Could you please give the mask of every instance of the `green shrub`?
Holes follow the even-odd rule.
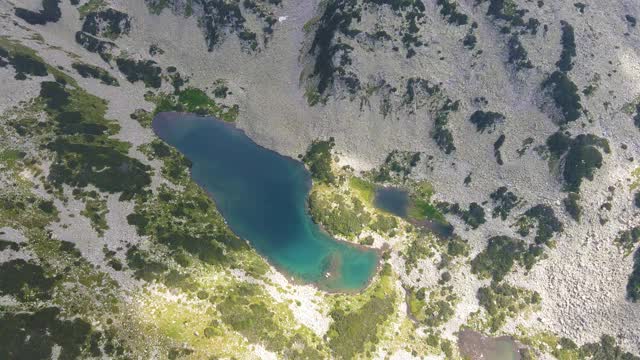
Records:
[[[640,357],[634,355],[628,352],[624,352],[619,345],[617,345],[614,337],[607,335],[602,335],[599,342],[585,344],[580,347],[579,355],[580,359],[601,360],[640,360]]]
[[[462,217],[463,221],[472,228],[475,229],[486,222],[485,217],[485,212],[483,207],[474,202],[469,205],[469,210],[463,212]]]
[[[419,238],[412,239],[409,245],[406,249],[402,254],[405,262],[405,269],[407,274],[410,274],[417,264],[419,260],[429,257],[434,255],[431,244],[426,238],[422,237],[417,237]]]
[[[119,83],[110,73],[103,69],[89,64],[74,62],[72,66],[82,77],[86,78],[90,78],[99,79],[103,84],[108,85],[115,86],[119,86]]]
[[[99,39],[92,35],[81,31],[77,31],[75,35],[75,41],[88,51],[93,53],[97,53],[104,61],[108,63],[112,60],[112,56],[111,51],[117,47],[115,43]]]
[[[335,0],[327,2],[320,17],[317,22],[317,26],[309,52],[309,54],[315,56],[315,61],[312,76],[317,79],[315,89],[319,95],[324,95],[327,90],[333,85],[336,73],[344,72],[343,66],[334,64],[334,58],[337,53],[341,53],[341,64],[350,62],[349,54],[351,47],[345,44],[338,43],[334,43],[334,39],[339,31],[343,33],[348,33],[350,25],[354,18],[360,18],[360,10],[355,0],[339,1]]]
[[[124,198],[130,198],[136,194],[142,194],[146,186],[150,184],[150,168],[137,160],[128,156],[128,144],[108,137],[118,131],[119,127],[116,122],[104,118],[106,111],[106,102],[78,88],[68,89],[61,82],[41,82],[40,96],[45,100],[46,110],[52,119],[57,136],[46,147],[56,154],[48,176],[50,181],[57,186],[64,184],[76,187],[85,187],[90,184],[96,186],[99,190],[113,193],[122,192]]]
[[[509,191],[507,187],[504,186],[497,189],[497,190],[490,194],[490,198],[494,201],[495,206],[492,213],[492,217],[495,218],[499,216],[504,222],[507,218],[513,208],[520,204],[520,200],[513,192]]]
[[[477,296],[480,306],[486,310],[489,316],[489,321],[488,323],[490,332],[496,332],[505,324],[508,317],[514,317],[531,306],[539,304],[541,300],[540,295],[536,292],[522,288],[515,287],[505,283],[500,284],[493,282],[490,286],[478,288]]]
[[[112,39],[116,39],[122,35],[130,33],[131,23],[129,16],[127,14],[111,8],[109,8],[101,11],[91,12],[86,14],[82,27],[82,31],[95,36],[104,37]]]
[[[527,210],[519,220],[520,227],[519,231],[522,236],[526,236],[531,228],[535,227],[534,223],[537,222],[537,229],[535,237],[535,242],[540,245],[547,244],[555,233],[562,232],[564,228],[562,222],[558,220],[553,209],[549,205],[539,204]]]
[[[474,112],[471,116],[469,120],[476,126],[477,131],[481,132],[481,133],[488,129],[490,133],[494,129],[497,122],[501,122],[505,120],[504,115],[496,112],[486,112],[478,110]]]
[[[524,241],[515,239],[505,236],[495,236],[490,238],[486,249],[477,255],[471,262],[471,267],[472,273],[476,274],[481,278],[486,278],[490,277],[497,282],[501,281],[511,270],[515,264],[525,267],[529,271],[543,252],[541,247],[532,245],[527,246]]]
[[[403,180],[406,180],[420,160],[421,156],[420,152],[415,152],[392,150],[387,156],[383,164],[378,168],[380,169],[373,170],[373,177],[376,182],[383,183],[398,177]]]
[[[457,8],[457,4],[455,2],[451,2],[447,0],[439,0],[435,3],[441,7],[440,13],[450,24],[454,24],[458,26],[465,25],[468,23],[468,16],[464,14],[459,12]]]
[[[582,212],[582,208],[578,202],[580,199],[580,194],[571,192],[573,193],[568,193],[567,197],[563,201],[565,209],[571,216],[575,221],[580,222]]]
[[[74,359],[86,357],[98,357],[102,354],[98,340],[102,338],[101,333],[93,331],[90,323],[81,318],[69,319],[63,319],[61,315],[61,309],[56,307],[44,307],[32,312],[15,312],[3,311],[0,315],[0,334],[3,340],[3,345],[0,349],[0,358],[7,359],[47,359],[52,358],[54,351],[59,359]]]
[[[378,336],[378,331],[395,312],[396,308],[396,294],[393,287],[389,285],[391,273],[389,265],[385,265],[381,274],[381,278],[370,290],[359,296],[363,298],[362,305],[355,308],[344,307],[339,305],[330,311],[329,315],[333,320],[327,333],[328,343],[335,357],[339,359],[353,359],[356,355],[364,353],[370,343],[373,347],[381,340]]]
[[[340,235],[349,238],[353,238],[361,233],[371,220],[371,215],[365,210],[361,201],[354,197],[348,201],[344,196],[337,194],[329,197],[321,195],[318,191],[313,191],[309,198],[309,206],[311,215],[314,221],[322,225],[328,233],[335,235]],[[392,225],[395,219],[390,217],[393,220],[384,219],[380,220],[378,216],[378,224],[372,227],[381,231],[386,230],[392,231],[388,227]]]
[[[138,81],[142,81],[146,87],[150,87],[156,89],[160,88],[162,82],[161,73],[162,71],[160,67],[156,66],[156,62],[149,60],[135,60],[123,58],[116,59],[116,64],[118,68],[126,77],[129,82],[133,83]]]
[[[302,160],[309,169],[314,180],[328,184],[334,184],[336,179],[332,169],[332,158],[331,151],[335,145],[333,137],[328,140],[314,140],[307,150],[306,154],[302,158]]]
[[[517,34],[512,36],[509,40],[508,45],[508,63],[513,64],[517,72],[518,71],[524,69],[530,69],[534,67],[528,57],[528,53],[522,44]]]
[[[628,282],[626,288],[627,294],[627,298],[631,300],[632,302],[636,302],[640,301],[640,249],[637,249],[634,255],[634,263],[633,270],[628,279]]]
[[[542,88],[549,91],[551,97],[554,101],[556,106],[561,112],[563,117],[560,122],[562,125],[576,120],[580,117],[582,108],[577,86],[568,78],[566,74],[560,71],[554,71],[542,84]]]
[[[573,67],[572,59],[576,56],[576,48],[574,30],[572,26],[565,21],[561,21],[562,29],[562,35],[561,39],[562,49],[560,60],[556,64],[559,70],[566,73],[566,72],[570,71]]]
[[[395,217],[381,214],[380,214],[376,216],[376,220],[371,223],[371,229],[381,234],[388,234],[397,229],[398,223]]]
[[[550,152],[554,157],[559,158],[568,150],[572,143],[571,138],[564,133],[560,131],[558,131],[547,138],[546,143],[547,147]]]
[[[598,148],[602,150],[606,153],[610,153],[610,148],[608,140],[591,134],[582,134],[572,139],[567,135],[561,132],[556,132],[547,139],[546,143],[550,152],[555,159],[560,159],[566,153],[563,169],[563,175],[566,190],[575,192],[579,192],[580,186],[584,178],[592,181],[595,170],[601,167],[603,163],[603,158]]]
[[[49,277],[41,266],[21,259],[16,259],[0,263],[0,295],[8,295],[13,296],[21,301],[41,299],[42,300],[50,299],[51,295],[56,279]]]
[[[522,255],[526,251],[525,242],[504,236],[496,236],[490,238],[486,249],[481,252],[472,260],[471,265],[472,273],[477,274],[481,278],[491,277],[495,281],[501,281],[511,270],[514,265],[521,262]]]
[[[640,241],[640,226],[637,226],[627,230],[620,231],[617,238],[615,239],[615,243],[620,246],[628,253],[632,252],[633,250]]]
[[[37,12],[23,8],[15,8],[14,12],[17,17],[23,20],[32,25],[44,25],[50,22],[58,22],[61,16],[61,11],[59,6],[60,0],[41,0],[42,9]]]
[[[571,148],[567,155],[563,173],[564,178],[567,183],[568,189],[575,191],[579,190],[579,188],[583,179],[593,180],[594,171],[603,165],[603,159],[601,154],[594,146],[576,146]]]

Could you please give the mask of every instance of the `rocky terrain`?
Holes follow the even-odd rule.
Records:
[[[522,359],[637,359],[640,350],[640,166],[640,3],[634,1],[566,2],[519,0],[145,0],[9,0],[0,2],[0,282],[0,335],[0,358],[435,358],[463,358],[455,343],[462,328],[517,339]],[[383,264],[369,287],[358,294],[330,294],[281,274],[229,229],[214,204],[189,177],[189,161],[157,138],[150,127],[152,116],[163,111],[195,112],[233,122],[259,144],[306,163],[314,178],[309,213],[335,237],[381,249]],[[373,189],[386,184],[407,189],[412,203],[405,219],[385,213],[373,206]],[[453,235],[439,236],[419,225],[425,222],[453,228]]]

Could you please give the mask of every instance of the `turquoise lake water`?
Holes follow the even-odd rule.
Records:
[[[375,251],[358,247],[333,239],[314,223],[308,213],[306,202],[311,185],[310,175],[301,162],[282,156],[255,143],[241,131],[231,125],[212,118],[179,113],[161,113],[153,119],[153,128],[157,135],[185,155],[192,163],[192,178],[210,194],[233,231],[250,243],[276,267],[306,283],[314,283],[327,290],[357,290],[366,286],[376,269],[379,257]]]

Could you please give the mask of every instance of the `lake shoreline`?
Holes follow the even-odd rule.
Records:
[[[228,222],[228,216],[219,204],[214,195],[204,184],[193,176],[192,168],[189,167],[189,176],[209,197],[214,203],[229,228],[252,248],[271,267],[282,274],[289,282],[295,285],[310,285],[321,291],[331,294],[352,294],[364,292],[378,277],[382,266],[382,254],[385,249],[369,247],[334,237],[326,231],[322,225],[315,223],[311,217],[309,205],[309,198],[310,190],[307,191],[304,204],[305,214],[318,229],[333,241],[353,249],[373,253],[376,259],[374,268],[368,279],[361,287],[356,289],[344,288],[332,288],[322,284],[324,279],[309,281],[304,279],[293,271],[286,269],[275,260],[264,254],[248,239],[239,235],[238,231]],[[157,121],[165,121],[170,122],[181,121],[180,116],[187,116],[213,122],[247,137],[259,149],[282,158],[286,161],[295,165],[301,164],[301,162],[289,156],[280,154],[257,143],[250,139],[243,129],[238,128],[234,123],[223,121],[212,116],[178,112],[162,112],[154,116],[152,123],[152,129],[159,138],[168,145],[175,148],[168,140]],[[340,273],[335,265],[331,264],[325,273],[331,273],[332,277]],[[309,189],[313,186],[313,180],[308,175],[305,186]],[[185,156],[180,150],[176,149]]]

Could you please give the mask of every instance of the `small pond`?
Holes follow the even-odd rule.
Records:
[[[458,344],[461,354],[467,358],[473,360],[519,360],[523,357],[520,353],[522,346],[517,343],[514,339],[508,336],[494,337],[485,336],[475,331],[469,330],[462,330],[458,336]]]

